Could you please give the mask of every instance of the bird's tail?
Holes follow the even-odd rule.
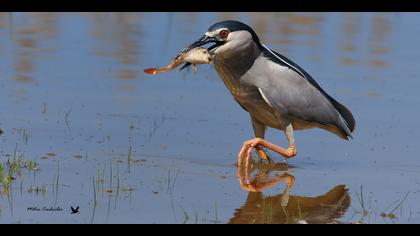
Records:
[[[352,133],[355,129],[355,120],[351,112],[344,106],[338,102],[334,99],[330,97],[330,100],[335,108],[337,109],[340,115],[341,124],[339,125],[341,129],[345,133],[347,137],[353,138],[352,135]]]

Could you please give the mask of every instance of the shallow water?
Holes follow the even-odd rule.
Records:
[[[419,63],[420,15],[415,13],[0,13],[0,129],[4,131],[0,138],[0,160],[5,170],[0,187],[0,223],[294,223],[301,219],[311,223],[419,223],[420,160],[416,151],[418,146]],[[235,102],[211,66],[199,66],[197,73],[176,70],[157,76],[143,74],[143,68],[167,65],[176,53],[204,33],[210,25],[224,19],[238,19],[252,26],[266,45],[292,59],[308,71],[325,90],[353,112],[357,123],[353,141],[344,141],[325,131],[316,129],[295,132],[299,155],[288,161],[289,168],[274,168],[258,164],[251,177],[256,184],[275,179],[275,184],[257,193],[242,189],[235,165],[236,155],[245,139],[252,138],[252,130],[248,115]],[[21,159],[20,172],[12,172],[14,179],[7,189],[4,179],[8,172],[7,160]],[[285,147],[286,141],[282,132],[270,129],[266,138]],[[71,215],[70,206],[79,206],[79,213]],[[26,160],[34,160],[37,164],[34,171],[28,164]],[[295,180],[288,188],[284,176]],[[283,162],[282,158],[272,154],[276,161]]]

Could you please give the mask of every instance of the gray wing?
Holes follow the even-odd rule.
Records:
[[[295,117],[312,123],[313,122],[328,126],[336,127],[343,132],[341,136],[346,137],[352,137],[351,133],[354,129],[355,123],[354,119],[350,111],[331,97],[302,69],[294,63],[280,55],[266,48],[263,52],[263,56],[258,58],[251,69],[247,72],[243,78],[246,82],[257,86],[260,90],[263,96],[276,110],[290,117]]]

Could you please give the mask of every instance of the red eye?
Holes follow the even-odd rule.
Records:
[[[229,31],[227,30],[222,30],[219,34],[222,38],[226,38],[229,34]]]

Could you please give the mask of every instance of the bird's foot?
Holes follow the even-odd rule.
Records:
[[[255,147],[255,148],[258,154],[261,159],[269,162],[270,163],[274,162],[273,161],[267,154],[262,147],[258,146]]]
[[[295,144],[290,145],[289,149],[285,149],[260,138],[254,138],[254,139],[246,141],[244,143],[238,155],[238,166],[242,165],[241,164],[241,160],[243,159],[244,155],[245,154],[246,154],[245,158],[246,162],[246,166],[248,166],[250,158],[251,158],[251,152],[255,149],[256,149],[261,158],[269,161],[271,160],[263,150],[262,147],[265,147],[277,153],[278,153],[286,158],[291,158],[297,155],[297,150]]]
[[[297,155],[297,151],[296,146],[297,145],[293,144],[286,150],[286,155],[282,155],[286,158],[291,158]]]

